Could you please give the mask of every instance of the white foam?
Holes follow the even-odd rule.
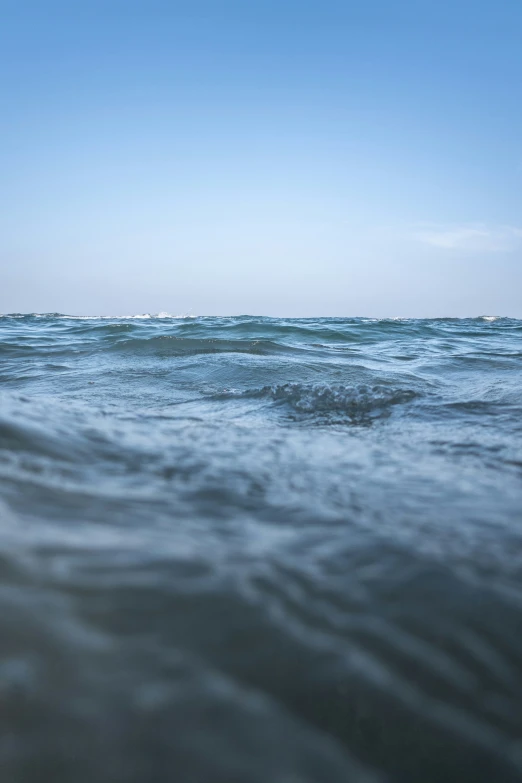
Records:
[[[159,319],[180,319],[195,318],[199,317],[192,314],[175,315],[164,311],[156,314],[143,313],[145,314],[125,315],[101,315],[97,316],[89,315],[61,315],[56,317],[61,319],[76,320],[136,320]]]

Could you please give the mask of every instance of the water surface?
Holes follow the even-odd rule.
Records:
[[[308,783],[394,781],[409,783],[497,783],[522,779],[522,322],[510,319],[426,320],[215,318],[77,318],[54,315],[0,316],[0,772],[8,783]]]

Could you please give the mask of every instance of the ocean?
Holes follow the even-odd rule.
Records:
[[[6,783],[445,783],[522,781],[522,321],[505,318],[414,320],[355,318],[282,319],[255,317],[77,317],[51,314],[0,316],[0,779]]]

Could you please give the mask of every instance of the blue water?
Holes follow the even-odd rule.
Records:
[[[8,783],[328,783],[383,780],[411,783],[522,781],[522,321],[499,318],[424,320],[216,318],[77,318],[55,315],[0,316],[0,778]]]

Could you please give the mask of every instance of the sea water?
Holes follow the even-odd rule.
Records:
[[[386,781],[410,783],[486,783],[522,780],[522,321],[500,318],[417,320],[174,317],[83,318],[51,314],[0,316],[0,778],[7,783],[319,783]]]

